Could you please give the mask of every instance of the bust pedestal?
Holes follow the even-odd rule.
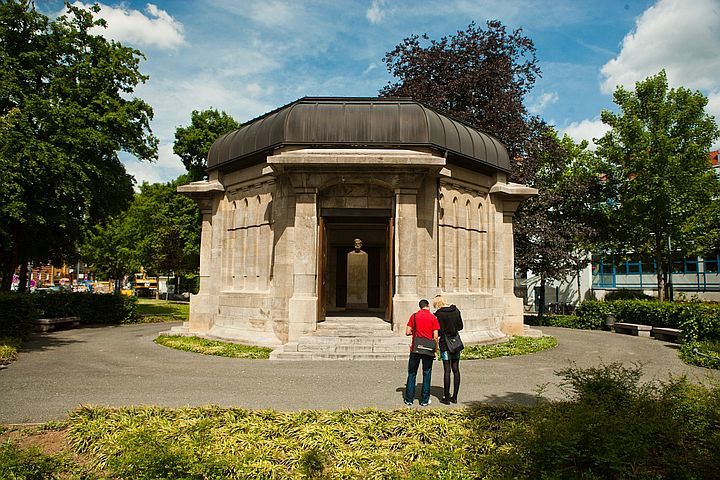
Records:
[[[360,251],[353,251],[347,254],[347,289],[346,310],[368,310],[367,296],[368,274],[368,256],[366,252]]]

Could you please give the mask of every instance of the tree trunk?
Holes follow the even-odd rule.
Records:
[[[663,302],[666,298],[665,294],[666,292],[665,272],[666,273],[664,260],[663,257],[663,240],[660,235],[656,235],[655,258],[657,271],[656,272],[658,295],[658,300]]]
[[[27,286],[28,276],[28,262],[26,258],[22,258],[20,263],[19,278],[18,290],[16,290],[20,293],[25,293],[27,290],[28,284]]]
[[[538,316],[541,318],[544,316],[545,312],[545,289],[546,281],[544,277],[545,276],[541,276],[540,285],[540,300]]]
[[[2,279],[0,283],[0,291],[4,291],[6,292],[11,290],[12,282],[13,277],[15,269],[17,266],[8,258],[2,267]]]
[[[583,301],[582,297],[581,286],[581,276],[580,278],[581,273],[579,269],[576,270],[577,276],[577,281],[578,301],[578,306]]]

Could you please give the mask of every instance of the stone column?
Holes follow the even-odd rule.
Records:
[[[418,310],[417,274],[418,262],[417,239],[417,189],[395,189],[395,238],[394,242],[395,262],[395,294],[393,298],[393,330],[397,332],[404,332],[407,321],[411,314]]]
[[[498,244],[496,254],[496,258],[502,262],[494,274],[503,276],[498,289],[504,301],[504,314],[501,329],[507,335],[519,335],[523,333],[523,310],[522,299],[514,296],[514,245],[512,219],[515,212],[523,200],[537,194],[536,189],[513,183],[497,182],[490,190],[491,196],[502,219],[496,223]]]
[[[200,253],[200,278],[199,293],[190,297],[189,331],[195,333],[206,333],[212,327],[218,307],[218,296],[220,277],[219,273],[220,245],[223,224],[222,219],[223,212],[220,206],[221,199],[220,194],[225,192],[224,186],[216,179],[196,182],[178,187],[177,191],[190,197],[198,203],[202,216],[202,223]]]
[[[294,243],[293,276],[293,293],[289,303],[288,334],[288,341],[292,342],[297,340],[301,335],[315,330],[317,323],[317,202],[317,192],[315,188],[303,188],[295,188],[295,213],[293,233]]]

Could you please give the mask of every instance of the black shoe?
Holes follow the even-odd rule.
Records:
[[[446,397],[442,397],[440,400],[440,403],[447,405],[449,405],[451,402],[450,398]]]
[[[455,396],[449,399],[450,402],[454,404],[457,404],[457,397]]]

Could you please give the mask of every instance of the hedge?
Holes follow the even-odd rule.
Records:
[[[35,321],[38,317],[38,312],[33,301],[29,295],[6,292],[0,294],[0,338],[7,337],[27,339],[31,333],[33,329]]]
[[[720,340],[720,305],[716,304],[669,302],[660,302],[652,300],[619,300],[610,302],[604,301],[586,301],[580,304],[576,311],[579,325],[587,325],[578,328],[592,328],[599,329],[603,328],[608,314],[613,312],[616,322],[622,322],[649,325],[657,327],[681,328],[685,340]]]
[[[137,298],[112,294],[74,293],[36,293],[32,294],[2,293],[0,297],[0,337],[27,338],[32,332],[36,318],[55,318],[71,316],[78,316],[82,324],[110,324],[133,323],[138,322],[137,307]]]

